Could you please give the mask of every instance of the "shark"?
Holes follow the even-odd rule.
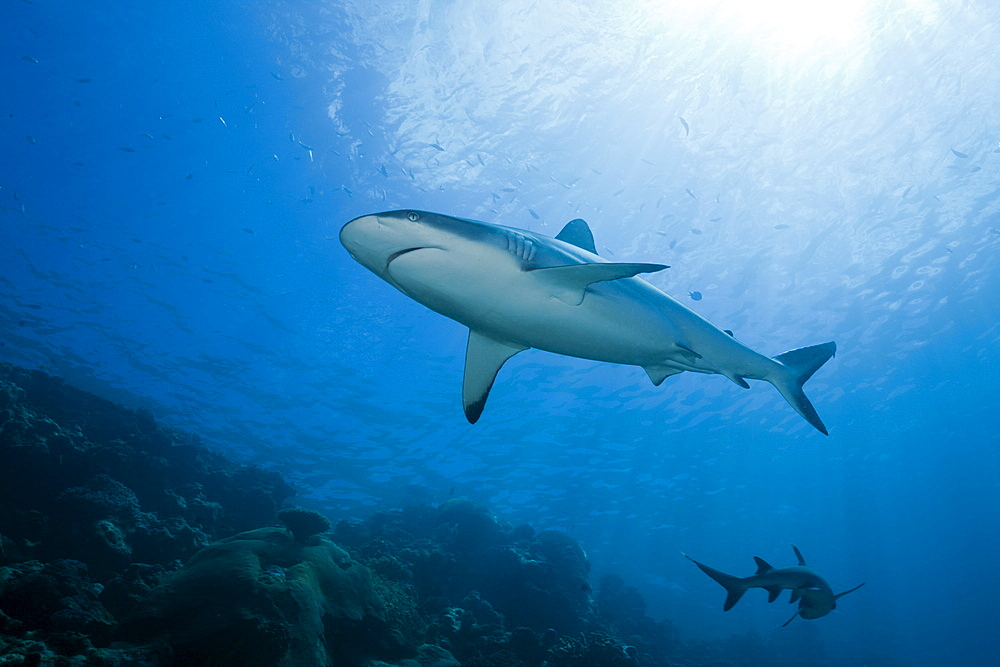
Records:
[[[790,603],[799,602],[796,613],[781,626],[786,626],[796,618],[815,619],[826,615],[836,608],[838,599],[865,586],[864,582],[842,593],[834,594],[829,584],[807,565],[798,547],[791,545],[798,561],[798,566],[779,568],[775,568],[759,557],[754,557],[757,567],[756,574],[745,577],[739,577],[722,572],[695,560],[686,554],[682,554],[706,574],[726,589],[727,595],[723,608],[725,612],[730,610],[750,588],[762,588],[768,592],[768,602],[774,602],[784,590],[791,590]]]
[[[660,263],[610,262],[597,254],[592,230],[582,218],[569,221],[555,237],[516,228],[418,210],[399,210],[364,215],[348,221],[339,232],[340,242],[355,260],[413,300],[469,328],[462,393],[465,416],[471,424],[479,420],[499,370],[512,356],[530,348],[578,358],[641,367],[656,387],[670,376],[684,372],[723,375],[743,389],[749,389],[748,379],[771,383],[798,414],[824,435],[829,432],[804,392],[803,384],[836,353],[835,341],[799,348],[769,358],[740,343],[729,330],[721,329],[638,276],[670,268]]]

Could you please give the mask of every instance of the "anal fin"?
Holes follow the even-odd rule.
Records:
[[[682,369],[662,366],[648,366],[643,368],[649,377],[654,386],[658,386],[668,377],[672,375],[684,372]]]
[[[476,423],[482,413],[491,388],[500,369],[507,360],[527,347],[498,341],[470,329],[467,347],[463,391],[463,405],[467,420],[471,423]]]
[[[783,589],[779,586],[772,586],[763,588],[768,592],[768,603],[774,602],[778,598],[781,593]]]

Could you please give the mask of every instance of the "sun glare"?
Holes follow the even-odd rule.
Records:
[[[806,51],[818,46],[836,46],[850,41],[864,29],[868,0],[732,0],[723,0],[719,8],[725,15],[750,29],[758,29],[762,38],[771,37],[780,45],[794,52]]]
[[[863,34],[868,25],[871,0],[704,0],[695,2],[672,0],[652,0],[646,6],[668,23],[687,17],[702,26],[709,25],[719,31],[718,40],[750,40],[757,46],[762,46],[791,57],[842,46]]]

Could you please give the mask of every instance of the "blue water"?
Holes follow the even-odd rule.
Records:
[[[335,519],[461,494],[486,503],[511,522],[566,530],[585,546],[598,577],[612,571],[643,590],[651,614],[672,620],[685,638],[721,639],[751,630],[797,645],[823,645],[832,664],[985,664],[996,660],[1000,478],[997,383],[1000,371],[1000,6],[986,0],[879,0],[839,3],[837,13],[817,18],[791,4],[722,0],[703,2],[253,2],[87,3],[9,0],[0,10],[0,359],[48,371],[82,388],[140,407],[232,454],[280,470]],[[525,351],[503,368],[481,422],[467,425],[459,401],[466,331],[398,293],[351,259],[336,239],[341,224],[363,213],[413,207],[553,234],[570,218],[585,217],[607,259],[671,264],[648,280],[764,354],[835,339],[839,353],[805,387],[832,434],[814,432],[766,383],[742,390],[722,377],[682,374],[654,388],[642,370]],[[794,564],[793,542],[838,591],[868,582],[825,618],[778,628],[791,612],[752,593],[731,612],[722,613],[723,591],[681,556],[682,551],[723,570],[750,575],[755,554],[778,566]]]

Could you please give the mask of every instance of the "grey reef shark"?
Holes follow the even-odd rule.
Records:
[[[803,384],[836,352],[836,343],[829,342],[784,352],[771,359],[753,350],[636,275],[669,269],[663,264],[610,262],[598,256],[590,227],[581,218],[570,221],[555,238],[524,230],[422,211],[402,210],[360,216],[343,225],[340,241],[354,259],[413,300],[470,328],[466,354],[463,394],[464,411],[470,424],[478,421],[498,372],[510,357],[529,348],[598,361],[643,367],[653,384],[658,386],[668,377],[685,371],[723,375],[742,388],[750,388],[747,379],[769,381],[806,421],[825,435],[828,431],[803,390]]]
[[[739,577],[719,571],[684,555],[706,574],[726,589],[727,595],[723,609],[728,612],[750,588],[762,588],[769,593],[768,602],[774,602],[784,590],[791,590],[790,603],[799,603],[796,613],[781,626],[784,627],[800,616],[805,619],[815,619],[826,615],[836,608],[837,599],[862,587],[865,583],[835,595],[828,583],[812,569],[808,567],[799,549],[792,544],[793,549],[798,560],[798,566],[782,568],[775,568],[759,557],[754,557],[758,569],[753,576]]]

